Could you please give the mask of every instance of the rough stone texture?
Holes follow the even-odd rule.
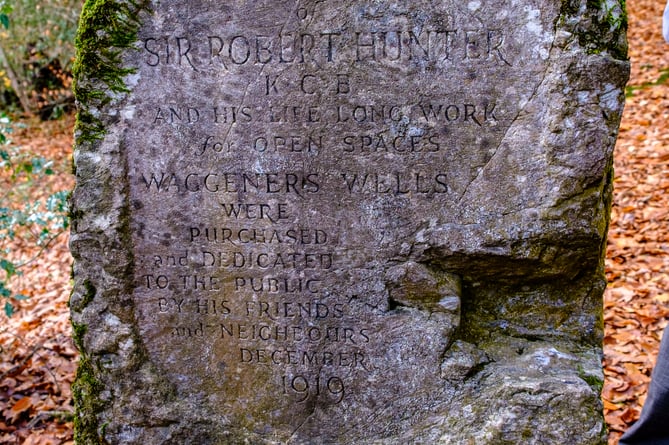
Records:
[[[624,3],[616,0],[366,1],[319,2],[174,0],[139,3],[105,0],[88,0],[82,17],[75,91],[80,105],[75,161],[77,184],[71,203],[75,287],[71,301],[73,326],[82,357],[75,390],[77,443],[150,444],[370,444],[421,443],[462,444],[604,444],[600,402],[601,296],[605,285],[602,263],[611,193],[612,155],[627,76]]]

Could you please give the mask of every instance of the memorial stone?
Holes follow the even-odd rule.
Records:
[[[624,0],[345,0],[339,1],[87,0],[80,23],[75,88],[79,109],[74,160],[77,183],[72,199],[71,247],[75,260],[71,309],[75,340],[82,354],[74,390],[77,443],[151,444],[604,444],[605,432],[599,396],[603,378],[601,367],[603,260],[612,190],[612,156],[629,68],[626,53]]]

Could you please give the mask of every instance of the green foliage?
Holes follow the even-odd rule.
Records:
[[[625,88],[625,93],[626,97],[631,97],[634,95],[635,91],[642,90],[656,86],[665,85],[669,79],[669,68],[665,68],[660,70],[660,76],[654,81],[647,81],[642,83],[638,85],[627,85]]]
[[[9,14],[11,13],[12,9],[11,3],[10,5],[7,0],[0,0],[0,24],[6,29],[10,28],[9,27]]]
[[[0,192],[0,298],[4,303],[4,313],[10,317],[14,311],[14,303],[28,297],[13,292],[10,287],[11,279],[21,275],[21,268],[35,261],[54,239],[68,228],[69,224],[67,203],[69,194],[63,191],[55,193],[43,200],[32,200],[26,191],[31,185],[38,184],[39,180],[54,173],[51,162],[39,157],[31,157],[17,147],[13,146],[7,136],[13,131],[9,118],[0,113],[0,172],[9,185],[4,192]],[[17,259],[12,247],[20,243],[33,247],[37,247],[38,251],[33,258],[26,259]]]
[[[25,106],[29,106],[32,112],[48,109],[50,113],[59,115],[66,106],[72,102],[71,87],[71,69],[74,58],[74,42],[81,5],[81,0],[0,0],[0,22],[5,29],[0,33],[0,46],[5,54],[0,79],[0,90],[13,91]]]
[[[592,31],[588,33],[582,33],[579,37],[579,41],[581,45],[587,48],[590,53],[599,53],[605,50],[609,52],[612,56],[620,60],[628,60],[627,54],[628,50],[626,38],[626,34],[628,23],[625,0],[615,0],[611,1],[601,0],[588,0],[587,5],[593,15]]]

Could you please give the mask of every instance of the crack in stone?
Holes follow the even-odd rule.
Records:
[[[249,82],[247,83],[241,98],[238,105],[239,110],[243,106],[245,101],[249,94],[250,86],[256,82],[260,79],[264,72],[267,64],[263,64],[255,79],[249,80]],[[231,122],[223,138],[222,143],[225,147],[230,133],[234,124]],[[284,29],[289,19],[287,16],[286,18],[279,28],[279,35],[282,35]],[[297,12],[300,0],[296,0],[294,10],[296,14]],[[279,75],[283,74],[288,68],[279,71]]]
[[[537,96],[539,90],[545,81],[548,73],[552,66],[552,64],[547,63],[542,75],[541,79],[536,85],[530,96],[526,102],[516,114],[498,144],[493,155],[481,169],[477,175],[465,188],[465,189],[458,199],[457,205],[461,208],[464,200],[472,185],[480,179],[486,170],[493,162],[500,152],[503,144],[517,120],[518,120],[528,106]],[[548,52],[551,54],[555,48],[556,32],[555,33]],[[560,15],[557,16],[553,29],[557,29]]]
[[[298,432],[307,422],[315,413],[316,409],[316,404],[313,404],[311,408],[310,407],[310,412],[298,426],[294,429],[286,443],[289,443],[294,439]]]

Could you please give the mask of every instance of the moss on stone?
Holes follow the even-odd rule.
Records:
[[[76,98],[80,105],[76,126],[77,142],[90,142],[101,139],[105,132],[102,122],[91,109],[99,108],[111,102],[114,94],[123,93],[128,91],[123,78],[134,71],[134,68],[124,67],[122,61],[122,52],[131,47],[137,39],[137,33],[140,25],[138,17],[139,12],[148,7],[148,1],[144,0],[139,1],[131,0],[122,1],[114,0],[86,0],[82,10],[75,42],[77,53],[73,69],[74,80],[73,89]]]
[[[87,329],[87,325],[72,322],[74,342],[81,354],[75,378],[72,387],[72,395],[75,409],[74,424],[74,435],[75,443],[88,445],[105,443],[97,430],[98,421],[95,413],[101,412],[105,403],[99,399],[103,386],[96,378],[93,366],[83,347],[83,342]]]
[[[585,372],[584,368],[579,364],[577,368],[578,373],[579,377],[587,383],[591,387],[593,391],[600,395],[604,383],[602,379],[594,375],[589,374]]]
[[[72,321],[73,336],[73,340],[76,346],[79,350],[83,352],[83,339],[86,333],[87,329],[86,325],[77,323]]]
[[[71,310],[77,312],[81,312],[92,301],[96,294],[97,290],[95,286],[88,280],[84,280],[83,284],[84,288],[84,292],[80,300],[73,304],[72,298],[70,298],[69,305]]]
[[[123,53],[132,48],[137,39],[140,24],[139,15],[142,10],[148,9],[149,0],[86,0],[82,10],[76,40],[77,55],[73,68],[74,82],[73,89],[79,108],[75,129],[76,145],[91,144],[101,140],[106,131],[100,111],[128,90],[124,78],[135,71],[132,67],[124,66]],[[74,342],[82,354],[72,389],[75,408],[75,443],[80,444],[105,444],[104,431],[106,425],[99,417],[108,404],[100,396],[105,386],[100,381],[93,357],[89,356],[84,348],[84,339],[87,329],[87,324],[72,322]],[[80,313],[93,299],[98,291],[91,280],[84,280],[81,299],[72,310]],[[73,209],[70,216],[75,231],[77,222],[83,216],[81,210]]]
[[[85,280],[83,284],[84,284],[85,292],[83,296],[82,301],[81,303],[83,307],[86,307],[93,299],[96,294],[97,291],[95,287],[89,280]]]
[[[581,377],[593,390],[599,394],[601,391],[603,387],[604,381],[594,376],[588,375],[582,375]]]
[[[574,31],[580,45],[590,54],[596,54],[607,52],[617,60],[628,60],[627,53],[628,49],[626,35],[628,24],[628,19],[626,9],[626,0],[585,0],[585,11],[581,19],[581,23],[577,23]],[[563,19],[570,16],[575,17],[580,11],[581,4],[572,0],[564,0],[562,6]]]
[[[102,436],[103,431],[98,431],[98,424],[97,413],[103,409],[105,404],[100,398],[100,394],[102,390],[103,386],[95,377],[95,373],[92,365],[88,357],[84,354],[81,358],[78,367],[75,380],[72,386],[72,394],[75,407],[74,430],[74,437],[75,443],[89,445],[106,443]]]

